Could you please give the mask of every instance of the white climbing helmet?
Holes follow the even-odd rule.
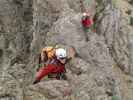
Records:
[[[88,14],[84,12],[83,15],[84,16],[86,16]]]
[[[66,58],[67,57],[67,53],[65,49],[61,48],[57,48],[59,49],[56,49],[55,56],[56,54],[57,59]]]
[[[90,16],[92,15],[88,12],[84,12],[83,15],[84,16]]]

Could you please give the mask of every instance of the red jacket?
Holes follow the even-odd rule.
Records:
[[[89,27],[93,24],[93,20],[90,18],[86,18],[88,17],[82,19],[82,25],[85,27]]]
[[[40,81],[42,78],[52,73],[52,74],[56,74],[60,73],[65,72],[65,65],[61,64],[49,64],[45,67],[44,67],[40,70],[39,71],[37,74],[36,80]]]

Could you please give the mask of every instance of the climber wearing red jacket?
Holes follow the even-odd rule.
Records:
[[[45,67],[42,68],[42,70],[41,68],[37,74],[35,81],[32,83],[34,84],[38,83],[42,78],[48,75],[51,75],[49,74],[56,76],[53,78],[60,79],[60,77],[59,76],[63,73],[65,72],[65,66],[67,54],[66,55],[66,50],[61,48],[58,49],[57,48],[55,53],[56,59],[53,59],[53,62],[52,62]]]
[[[88,32],[88,30],[93,24],[93,20],[90,15],[89,13],[83,13],[82,21],[80,22],[82,22],[82,26],[83,26],[85,32]]]

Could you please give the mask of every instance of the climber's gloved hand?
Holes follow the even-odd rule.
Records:
[[[40,67],[39,67],[36,69],[37,73],[40,69]]]
[[[32,83],[34,84],[38,84],[36,83],[40,82],[40,80],[36,80]]]

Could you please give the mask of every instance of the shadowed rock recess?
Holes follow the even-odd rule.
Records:
[[[0,0],[0,100],[133,100],[133,27],[130,23],[130,18],[133,17],[133,9],[132,0],[65,0]],[[56,44],[60,44],[66,47],[74,46],[79,56],[73,59],[66,65],[67,73],[68,80],[45,80],[45,78],[38,84],[32,85],[36,72],[37,66],[37,56],[41,49],[47,45],[54,45]],[[95,18],[96,32],[88,32],[88,34],[84,33],[81,23],[81,21],[83,6],[90,11]],[[66,94],[69,90],[70,93]]]

